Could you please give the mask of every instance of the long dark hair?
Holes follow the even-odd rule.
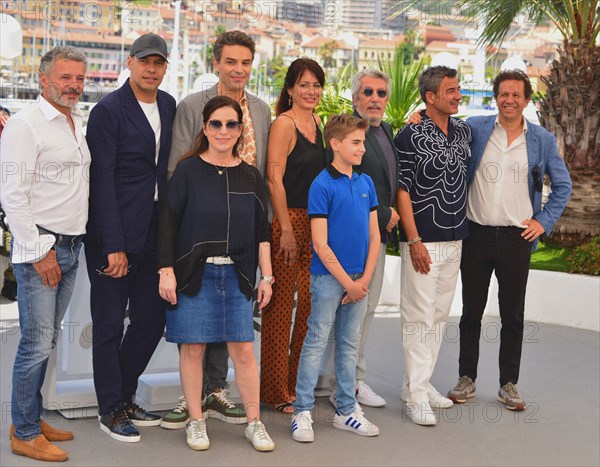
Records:
[[[300,58],[293,61],[290,65],[285,76],[284,85],[276,104],[275,109],[276,116],[278,116],[292,107],[291,101],[291,97],[288,90],[293,87],[307,70],[313,73],[322,87],[325,85],[325,75],[323,70],[319,64],[314,60],[307,58]]]
[[[210,99],[206,104],[202,112],[203,126],[207,124],[212,114],[217,110],[224,107],[229,107],[236,111],[238,118],[238,122],[242,125],[243,115],[242,110],[239,103],[227,96],[217,96]],[[209,146],[208,138],[206,136],[202,128],[195,139],[192,149],[183,155],[179,162],[199,155],[207,151]],[[235,145],[234,145],[232,153],[234,157],[239,157],[238,148],[243,135],[241,133]]]

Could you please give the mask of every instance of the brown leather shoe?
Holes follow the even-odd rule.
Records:
[[[49,442],[56,442],[72,440],[75,437],[71,431],[61,430],[57,428],[53,427],[43,420],[41,420],[40,424],[41,432],[46,438]],[[10,434],[10,439],[12,440],[15,432],[15,428],[13,424],[11,424],[9,432]]]
[[[41,433],[45,436],[47,440],[51,442],[64,441],[73,440],[74,436],[72,431],[62,430],[52,426],[43,420],[41,420],[40,425],[41,429]]]
[[[34,459],[43,461],[58,462],[66,461],[68,458],[68,453],[53,445],[46,439],[44,435],[40,435],[34,439],[32,445],[15,437],[14,436],[11,442],[11,451],[16,454]]]

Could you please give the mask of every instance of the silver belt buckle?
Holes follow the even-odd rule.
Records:
[[[213,264],[218,265],[226,265],[231,264],[231,261],[229,257],[219,256],[217,257],[213,257]]]

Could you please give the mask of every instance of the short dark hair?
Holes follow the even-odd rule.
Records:
[[[453,78],[457,76],[457,70],[446,66],[433,66],[422,72],[418,81],[418,87],[421,98],[424,103],[427,103],[426,98],[426,93],[429,92],[438,93],[441,82],[445,78]]]
[[[325,85],[325,75],[323,70],[319,64],[314,60],[309,58],[298,58],[291,63],[288,69],[284,80],[284,84],[275,106],[275,112],[276,116],[290,109],[292,105],[288,89],[293,87],[299,80],[305,71],[309,71],[313,73],[322,87]]]
[[[334,115],[329,118],[324,128],[324,136],[327,148],[327,149],[331,150],[330,140],[334,138],[341,142],[348,134],[358,129],[364,130],[366,131],[370,125],[369,121],[366,119],[347,114],[340,114],[338,115]]]
[[[227,96],[216,96],[207,101],[202,111],[203,125],[207,125],[211,115],[217,110],[224,107],[231,107],[237,114],[239,123],[242,124],[243,114],[240,104],[233,99]],[[205,152],[209,146],[208,140],[202,128],[195,139],[192,149],[183,155],[179,162],[199,155]],[[239,157],[238,148],[243,136],[241,133],[233,149],[233,157]]]
[[[237,45],[246,47],[251,51],[252,59],[254,59],[255,51],[255,41],[245,33],[238,30],[224,32],[217,37],[213,49],[213,56],[217,63],[220,63],[222,54],[223,47],[227,45]]]
[[[493,82],[493,92],[494,98],[497,98],[499,94],[499,87],[502,82],[508,80],[515,80],[524,82],[525,98],[530,99],[533,93],[533,88],[530,81],[528,76],[522,70],[516,69],[512,70],[504,70],[499,73],[495,78]]]

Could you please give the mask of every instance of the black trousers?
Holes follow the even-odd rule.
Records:
[[[521,237],[523,229],[516,227],[501,227],[483,226],[470,221],[470,235],[463,243],[461,270],[463,307],[460,323],[460,342],[459,375],[476,379],[479,354],[479,343],[481,331],[481,321],[486,305],[492,271],[498,280],[499,288],[498,295],[501,323],[499,361],[500,379],[501,386],[509,382],[518,383],[523,338],[525,298],[531,252],[531,243]]]
[[[97,271],[108,264],[106,256],[101,255],[99,245],[91,243],[85,245],[87,269],[91,284],[91,311],[93,326],[93,337],[92,356],[94,383],[99,406],[99,412],[103,415],[109,413],[123,402],[131,401],[136,392],[139,378],[144,371],[164,333],[166,304],[158,292],[159,278],[157,266],[158,209],[156,205],[146,241],[142,251],[134,254],[128,253],[129,271],[126,276],[116,279],[101,275]],[[128,309],[129,325],[124,333],[124,320]]]

